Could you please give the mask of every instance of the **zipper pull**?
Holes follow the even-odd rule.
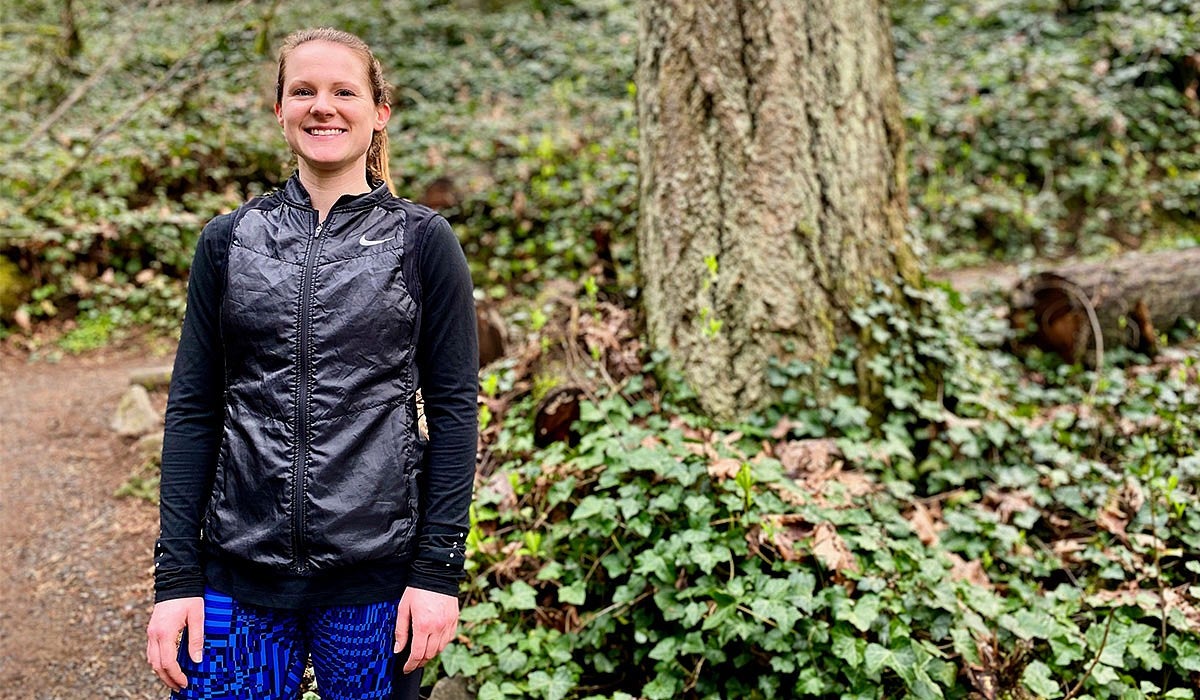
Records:
[[[321,234],[324,224],[320,222],[316,227],[314,231],[314,238],[318,238]]]

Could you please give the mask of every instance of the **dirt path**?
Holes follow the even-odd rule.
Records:
[[[151,550],[157,527],[157,508],[146,501],[112,496],[137,462],[128,442],[109,431],[108,422],[133,368],[169,363],[169,359],[131,348],[83,357],[67,357],[58,362],[31,362],[19,354],[0,349],[0,698],[18,700],[101,698],[165,698],[144,661],[144,628],[151,605]]]

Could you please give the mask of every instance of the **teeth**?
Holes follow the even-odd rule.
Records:
[[[320,136],[321,135],[333,135],[338,134],[344,131],[341,129],[310,129],[309,133]]]

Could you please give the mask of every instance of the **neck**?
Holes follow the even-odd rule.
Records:
[[[360,168],[335,174],[315,171],[308,168],[301,162],[299,170],[300,180],[308,193],[313,206],[317,210],[319,222],[323,222],[332,207],[341,196],[362,194],[372,190],[366,178],[365,169]]]

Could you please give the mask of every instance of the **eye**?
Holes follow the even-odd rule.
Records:
[[[310,88],[304,87],[297,87],[292,90],[291,93],[294,96],[310,96],[314,93]]]
[[[354,91],[347,88],[340,88],[335,93],[336,96],[345,97],[351,97],[355,96]]]

